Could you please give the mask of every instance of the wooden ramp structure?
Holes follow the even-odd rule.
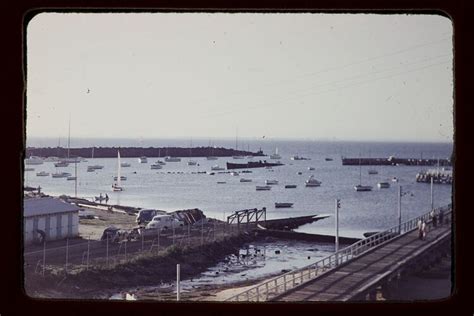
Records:
[[[451,205],[437,210],[438,214],[443,213],[443,224],[434,226],[428,213],[357,242],[339,251],[308,266],[284,274],[261,283],[226,300],[228,301],[247,302],[272,301],[300,302],[323,301],[341,301],[373,299],[377,290],[382,286],[400,277],[401,273],[416,269],[436,260],[449,251],[451,244],[451,219],[448,224],[444,221],[451,218]],[[419,240],[417,226],[419,220],[427,222],[429,230],[425,239]]]

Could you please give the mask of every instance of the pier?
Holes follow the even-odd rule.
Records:
[[[338,251],[331,255],[305,267],[286,273],[261,283],[226,300],[228,301],[329,301],[374,300],[378,291],[384,291],[387,285],[400,279],[404,274],[421,269],[432,264],[450,251],[451,239],[451,218],[452,207],[448,206],[437,210],[449,221],[433,226],[428,213],[391,228],[383,232],[377,233],[370,236]],[[418,239],[417,224],[419,220],[425,220],[429,225],[429,231],[425,240]]]
[[[389,165],[394,166],[398,165],[415,166],[451,166],[452,164],[450,159],[428,159],[406,158],[397,158],[392,156],[387,158],[348,158],[342,157],[342,165],[362,165],[366,166],[383,165]]]

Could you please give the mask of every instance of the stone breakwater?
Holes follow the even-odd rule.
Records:
[[[94,158],[116,158],[119,150],[122,158],[147,156],[145,157],[164,157],[168,156],[179,157],[202,157],[213,156],[220,157],[243,156],[266,156],[261,150],[256,152],[237,150],[220,147],[195,147],[191,148],[187,147],[149,147],[145,148],[141,147],[87,147],[83,148],[69,148],[69,157],[75,157],[92,158],[92,154]],[[25,157],[35,156],[42,157],[55,157],[64,158],[68,156],[68,149],[61,147],[27,147],[25,153]]]

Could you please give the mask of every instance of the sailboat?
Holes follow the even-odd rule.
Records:
[[[360,177],[359,185],[354,186],[354,189],[358,192],[366,191],[370,191],[372,190],[372,186],[364,185],[361,184],[361,158],[359,158],[359,164],[360,174],[359,179]]]
[[[275,151],[275,153],[271,155],[270,154],[270,159],[281,159],[281,157],[278,153],[278,148],[276,148]]]
[[[117,166],[117,180],[112,185],[112,190],[116,192],[123,191],[123,189],[121,186],[121,177],[120,173],[121,169],[120,158],[120,153],[118,150],[118,154],[117,159],[118,159]]]

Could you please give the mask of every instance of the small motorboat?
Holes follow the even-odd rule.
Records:
[[[316,169],[313,167],[308,167],[308,170],[312,171]]]
[[[266,180],[265,183],[267,185],[276,185],[278,184],[278,180]]]
[[[325,158],[325,161],[333,161],[333,158],[327,158],[329,157]]]
[[[322,182],[319,181],[315,179],[313,175],[311,175],[308,180],[305,181],[305,186],[308,187],[318,187],[320,186]]]
[[[61,172],[59,173],[53,173],[50,175],[54,178],[66,178],[72,175],[70,174],[72,173],[65,172]]]
[[[267,185],[265,186],[256,186],[256,190],[258,191],[263,190],[271,190],[271,186]]]
[[[187,165],[192,166],[197,165],[197,162],[192,160],[191,160],[187,162]]]
[[[77,177],[75,176],[69,176],[68,175],[67,180],[77,180]]]
[[[129,167],[132,165],[130,163],[126,162],[122,162],[121,165],[121,167]]]
[[[354,189],[358,192],[368,191],[372,191],[372,186],[364,185],[358,185],[354,186]]]
[[[35,174],[38,176],[49,176],[49,173],[44,171],[42,171]]]
[[[164,158],[165,162],[180,162],[181,160],[181,158],[168,156]]]
[[[252,179],[242,178],[241,177],[240,182],[252,182]]]
[[[379,182],[377,185],[379,189],[385,188],[389,188],[390,187],[390,183],[386,182]]]
[[[297,185],[296,185],[290,184],[292,185],[285,185],[285,188],[297,188]]]
[[[373,169],[369,169],[371,170],[368,170],[368,174],[371,175],[379,174],[378,173],[378,171]]]
[[[162,165],[160,164],[154,163],[156,164],[151,164],[150,167],[152,169],[162,169]]]
[[[399,181],[397,177],[393,177],[392,180],[392,182],[398,182]]]
[[[218,181],[217,184],[226,184],[226,182],[224,181]]]
[[[213,165],[215,166],[211,167],[211,170],[215,171],[219,171],[224,170],[226,169],[217,165]]]
[[[281,203],[275,202],[275,207],[278,208],[287,208],[292,207],[294,203],[287,203],[285,202]]]
[[[139,163],[147,163],[148,162],[147,157],[143,156],[138,158]]]
[[[302,172],[297,172],[298,175],[302,175]]]
[[[28,167],[23,170],[25,171],[33,171],[36,169],[29,167]]]
[[[235,176],[239,176],[239,173],[237,172],[231,172],[230,175]]]

